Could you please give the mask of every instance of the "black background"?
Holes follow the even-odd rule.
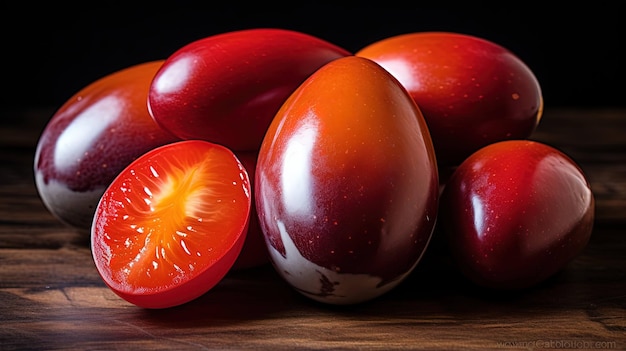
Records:
[[[58,107],[80,89],[100,77],[137,63],[165,58],[184,45],[207,36],[228,31],[259,27],[275,27],[302,31],[332,42],[354,52],[374,41],[398,34],[420,31],[450,31],[476,35],[495,42],[513,51],[532,69],[541,84],[546,107],[626,107],[624,36],[624,22],[619,7],[587,8],[568,8],[550,12],[543,6],[518,6],[508,9],[490,9],[485,6],[469,9],[426,9],[406,4],[401,6],[387,5],[288,5],[272,8],[265,4],[254,8],[238,3],[216,5],[203,1],[201,6],[192,6],[151,3],[130,8],[128,4],[94,3],[77,3],[73,6],[43,8],[36,4],[2,5],[3,65],[4,69],[2,105],[12,107]]]

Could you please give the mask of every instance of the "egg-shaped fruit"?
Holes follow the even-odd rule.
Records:
[[[78,91],[55,112],[40,135],[34,159],[34,173],[37,190],[44,205],[60,221],[85,233],[89,232],[96,207],[105,190],[122,169],[144,153],[156,147],[180,140],[157,125],[149,113],[147,103],[149,86],[156,72],[163,65],[163,60],[142,63],[116,71],[93,82]]]
[[[494,143],[480,149],[465,160],[455,171],[445,186],[441,199],[439,217],[442,232],[447,241],[450,253],[462,273],[475,284],[486,287],[500,289],[519,289],[531,287],[549,278],[562,269],[585,249],[591,235],[594,219],[595,202],[591,187],[582,169],[568,156],[556,148],[536,141],[513,140]]]
[[[255,184],[257,212],[272,264],[284,280],[302,294],[316,301],[331,304],[355,304],[375,299],[399,285],[416,267],[429,243],[438,212],[438,172],[432,141],[420,110],[399,82],[383,68],[371,60],[349,55],[326,64],[307,79],[284,103],[269,127],[258,155]]]
[[[152,115],[158,123],[182,139],[201,139],[224,145],[236,151],[257,151],[269,124],[284,101],[307,77],[324,64],[337,58],[351,54],[347,51],[318,37],[292,30],[269,28],[253,28],[212,35],[192,42],[182,47],[168,57],[151,85],[148,101]]]
[[[541,87],[537,78],[527,64],[510,50],[494,42],[478,37],[461,33],[445,32],[413,32],[386,38],[372,43],[358,51],[356,55],[374,60],[395,76],[409,92],[420,108],[428,124],[440,167],[455,167],[473,152],[484,146],[497,141],[528,138],[537,127],[543,112],[543,101]]]

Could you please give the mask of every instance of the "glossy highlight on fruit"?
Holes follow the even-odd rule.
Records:
[[[96,80],[79,91],[62,105],[52,116],[38,140],[34,163],[34,171],[37,190],[43,202],[49,211],[62,222],[82,231],[89,232],[96,206],[105,189],[121,170],[142,154],[156,147],[180,140],[157,125],[148,112],[147,101],[149,86],[156,72],[164,61],[154,61],[139,64],[121,70]]]
[[[443,167],[455,167],[476,150],[493,142],[516,139],[527,139],[536,128],[543,114],[543,100],[540,84],[531,69],[517,56],[509,50],[491,41],[466,34],[446,32],[414,32],[386,38],[370,44],[354,54],[374,60],[396,77],[409,92],[421,110],[428,124],[435,148],[439,165]]]
[[[154,119],[162,126],[183,139],[201,139],[221,144],[237,151],[258,151],[264,135],[272,119],[284,101],[307,77],[324,64],[338,58],[351,54],[346,50],[314,36],[290,30],[269,28],[255,28],[217,34],[187,44],[169,56],[152,83],[149,95],[149,105]]]
[[[203,141],[193,140],[173,143],[154,149],[138,158],[120,173],[106,190],[96,210],[91,233],[92,255],[98,271],[104,281],[117,295],[138,306],[148,308],[167,308],[191,301],[213,288],[230,270],[240,253],[245,240],[251,206],[251,188],[247,171],[233,152],[223,146]]]
[[[553,147],[539,142],[527,140],[514,140],[494,143],[475,152],[458,167],[445,186],[440,202],[439,220],[438,225],[444,234],[453,258],[464,275],[477,285],[500,289],[517,289],[528,288],[542,282],[562,269],[584,249],[592,233],[595,205],[593,193],[583,172],[571,158]]]
[[[272,263],[280,275],[295,289],[311,299],[330,304],[352,304],[368,301],[385,293],[399,284],[417,265],[429,242],[437,215],[438,191],[437,167],[432,143],[423,117],[412,99],[391,75],[371,60],[353,56],[332,61],[321,68],[305,81],[283,105],[270,126],[261,147],[257,163],[255,188],[257,211]]]

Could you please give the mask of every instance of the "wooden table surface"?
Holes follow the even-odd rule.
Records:
[[[479,290],[460,278],[445,256],[430,249],[409,279],[388,294],[362,305],[338,307],[322,305],[305,298],[286,285],[269,265],[245,271],[231,273],[210,292],[186,305],[164,310],[145,310],[127,303],[112,293],[101,280],[91,259],[88,239],[56,221],[42,205],[34,185],[32,167],[36,142],[53,110],[49,109],[5,111],[1,117],[0,140],[0,349],[55,349],[191,350],[224,349],[367,349],[371,350],[416,349],[446,350],[583,349],[626,350],[626,109],[547,109],[533,139],[546,142],[566,152],[580,164],[591,182],[596,200],[596,221],[591,239],[585,251],[552,279],[527,291],[505,294]]]

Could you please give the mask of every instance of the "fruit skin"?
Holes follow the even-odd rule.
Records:
[[[156,148],[139,157],[120,173],[106,190],[96,209],[91,232],[92,255],[97,269],[103,280],[112,291],[127,301],[144,308],[168,308],[186,303],[209,291],[227,274],[238,257],[245,242],[251,207],[251,186],[248,174],[240,160],[228,149],[220,145],[198,140],[190,140],[173,143]]]
[[[36,186],[41,199],[49,211],[58,219],[68,225],[84,232],[89,232],[94,212],[100,197],[110,183],[120,171],[140,155],[155,147],[180,140],[157,125],[149,114],[146,101],[150,82],[164,61],[152,61],[131,66],[101,78],[84,87],[64,103],[52,116],[39,138],[34,159],[34,170]]]
[[[583,172],[575,162],[562,152],[546,144],[528,140],[514,140],[494,143],[479,150],[463,162],[455,171],[445,186],[440,202],[439,220],[438,224],[445,236],[451,256],[465,276],[477,285],[497,289],[521,289],[531,287],[545,280],[562,269],[584,249],[591,235],[594,220],[595,202],[591,188]]]
[[[304,82],[284,104],[270,126],[261,147],[257,163],[255,188],[257,210],[272,264],[280,275],[295,289],[311,299],[330,304],[355,304],[376,298],[398,285],[417,265],[429,242],[437,216],[438,190],[437,167],[431,140],[424,120],[413,100],[393,77],[371,60],[353,56],[335,60],[322,67]]]
[[[183,139],[200,139],[222,144],[236,151],[258,151],[264,135],[272,119],[286,98],[311,74],[325,63],[352,54],[346,50],[319,38],[295,31],[270,28],[255,28],[217,34],[189,43],[172,54],[166,61],[152,83],[149,95],[149,105],[154,119],[162,126]]]
[[[383,39],[360,49],[355,55],[372,59],[390,72],[405,86],[421,110],[428,124],[435,148],[439,165],[443,167],[455,167],[472,153],[482,147],[497,141],[529,138],[538,125],[543,113],[543,101],[541,87],[533,72],[518,56],[500,45],[482,38],[460,33],[444,32],[413,32]]]

